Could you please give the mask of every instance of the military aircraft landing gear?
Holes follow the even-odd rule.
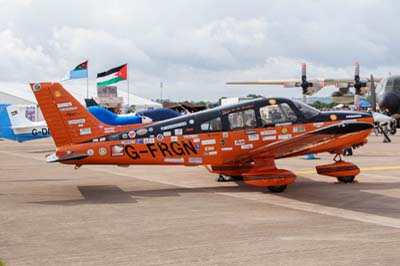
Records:
[[[287,185],[281,185],[279,186],[271,186],[267,187],[270,192],[275,193],[280,193],[284,191],[287,187]]]

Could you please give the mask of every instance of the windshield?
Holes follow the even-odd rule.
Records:
[[[303,103],[293,100],[293,102],[298,109],[299,111],[303,113],[305,118],[309,119],[318,115],[319,114],[319,110]]]

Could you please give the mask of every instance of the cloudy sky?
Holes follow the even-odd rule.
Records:
[[[358,60],[361,65],[361,74],[367,76],[372,73],[385,76],[388,72],[400,73],[400,35],[397,28],[400,5],[399,1],[365,0],[306,1],[266,0],[161,0],[93,1],[73,0],[65,1],[43,0],[0,0],[0,86],[11,86],[36,81],[59,81],[67,71],[89,58],[90,86],[95,88],[95,74],[125,63],[129,64],[130,87],[137,95],[151,99],[160,98],[160,81],[164,84],[163,97],[175,100],[216,100],[223,96],[244,96],[250,93],[283,96],[300,96],[300,90],[277,87],[235,86],[224,85],[226,81],[289,78],[300,77],[300,63],[308,63],[308,77],[342,77],[353,76],[353,63]],[[86,86],[85,79],[66,84],[68,86]],[[121,84],[121,88],[125,88],[126,84]]]

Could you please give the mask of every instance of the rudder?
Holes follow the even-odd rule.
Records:
[[[106,135],[106,133],[115,133],[116,127],[110,126],[100,122],[66,90],[63,87],[60,83],[51,83],[31,83],[30,85],[36,98],[50,130],[52,132],[52,136],[57,147],[73,144],[81,143],[86,141]]]

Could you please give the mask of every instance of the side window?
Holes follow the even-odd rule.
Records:
[[[255,113],[253,109],[247,109],[249,110],[240,111],[228,114],[228,118],[230,127],[230,129],[235,129],[252,128],[256,127],[256,120]]]
[[[204,131],[217,131],[222,130],[222,126],[221,119],[220,117],[213,119],[202,123],[201,126],[201,130]]]
[[[260,112],[263,126],[268,126],[276,124],[281,123],[293,122],[297,120],[297,116],[296,115],[290,106],[286,103],[281,103],[283,104],[269,105],[260,108]]]

